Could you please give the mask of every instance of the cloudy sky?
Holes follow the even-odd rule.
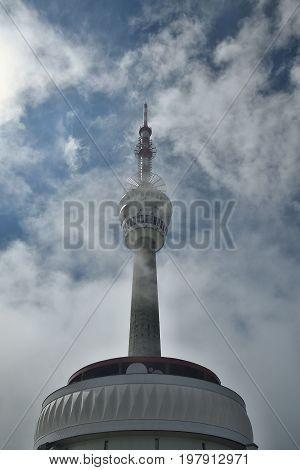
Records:
[[[159,293],[163,355],[187,359],[211,368],[225,385],[244,397],[254,430],[255,442],[263,449],[292,449],[300,446],[299,407],[300,302],[299,233],[300,220],[299,159],[300,62],[299,57],[300,15],[296,0],[169,0],[83,0],[0,0],[0,274],[1,356],[0,443],[8,449],[32,449],[34,429],[43,399],[56,388],[65,385],[71,373],[91,362],[127,354],[132,268],[132,260],[120,242],[114,249],[89,249],[86,234],[81,250],[63,250],[63,200],[77,200],[87,208],[90,201],[119,201],[124,192],[125,179],[136,171],[133,153],[144,100],[148,101],[150,122],[158,152],[155,167],[166,182],[171,200],[190,202],[199,199],[237,202],[229,223],[236,249],[215,249],[212,242],[207,250],[192,249],[188,236],[201,230],[201,224],[185,226],[179,215],[174,215],[167,246],[158,255]],[[116,213],[100,218],[101,237],[112,232],[107,222],[116,224]],[[188,235],[183,248],[173,247],[181,233]],[[121,238],[121,232],[113,230],[115,239]]]

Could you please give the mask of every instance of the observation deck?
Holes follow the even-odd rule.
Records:
[[[101,377],[112,376],[134,373],[138,373],[161,374],[179,376],[193,378],[215,383],[220,385],[221,383],[218,377],[210,370],[200,365],[191,362],[173,358],[161,357],[156,356],[152,357],[147,356],[131,357],[125,357],[115,358],[94,363],[83,368],[74,373],[69,380],[68,384]]]

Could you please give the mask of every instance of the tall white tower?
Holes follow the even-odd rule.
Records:
[[[147,114],[147,104],[144,104],[144,122],[139,131],[139,138],[135,153],[138,163],[137,175],[129,180],[131,188],[120,201],[120,217],[123,230],[125,243],[128,248],[134,250],[134,266],[132,290],[131,316],[129,346],[129,356],[161,356],[159,316],[156,264],[156,252],[162,248],[171,217],[172,209],[171,203],[164,191],[164,184],[160,177],[152,172],[152,160],[157,153],[152,144],[151,138],[152,130],[148,125]]]
[[[207,368],[184,360],[161,356],[156,264],[156,252],[162,248],[172,213],[171,202],[165,193],[164,182],[152,172],[152,161],[156,153],[151,140],[152,129],[148,126],[147,107],[145,103],[144,108],[144,122],[139,131],[139,138],[135,153],[138,163],[138,172],[130,181],[130,188],[120,201],[120,217],[126,245],[134,254],[130,331],[128,356],[97,362],[81,369],[70,378],[67,386],[55,391],[44,401],[35,436],[35,448],[42,449],[236,449],[250,449],[255,448],[251,426],[243,399],[232,390],[222,386],[217,376]]]

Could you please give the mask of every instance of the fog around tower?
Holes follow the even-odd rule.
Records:
[[[118,224],[118,214],[95,215],[95,224],[117,241],[114,249],[88,248],[86,238],[80,250],[63,250],[63,201],[81,201],[88,211],[88,201],[119,201],[125,191],[122,185],[135,170],[134,148],[142,118],[142,103],[147,99],[154,142],[159,152],[152,165],[166,182],[170,199],[188,204],[194,200],[235,200],[237,204],[230,222],[236,249],[193,250],[188,241],[198,227],[186,226],[174,211],[168,238],[175,241],[184,234],[188,240],[180,249],[167,245],[157,256],[162,355],[194,361],[216,372],[224,385],[234,390],[244,398],[259,448],[288,449],[300,443],[298,400],[299,376],[299,190],[299,118],[300,82],[299,49],[300,13],[295,14],[259,65],[266,49],[296,7],[296,0],[255,0],[233,2],[169,1],[115,1],[112,6],[78,2],[72,12],[68,2],[11,1],[0,10],[0,45],[5,68],[0,77],[0,170],[1,200],[0,223],[1,401],[0,441],[3,445],[103,296],[107,296],[7,444],[7,448],[32,448],[34,429],[43,399],[52,391],[65,385],[72,373],[90,362],[127,355],[132,274],[132,259],[122,244],[122,231],[112,231],[108,223]],[[193,158],[198,161],[184,174]],[[239,92],[234,106],[228,107]]]

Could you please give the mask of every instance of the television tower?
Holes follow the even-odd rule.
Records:
[[[139,137],[135,152],[138,163],[137,175],[129,180],[131,188],[120,201],[120,219],[124,234],[125,243],[128,248],[134,250],[134,265],[132,291],[131,314],[129,345],[128,356],[161,356],[159,316],[156,264],[156,252],[162,248],[171,217],[172,209],[171,202],[163,190],[164,184],[160,178],[152,172],[152,161],[156,154],[156,150],[153,146],[151,139],[152,129],[148,126],[147,111],[147,104],[144,104],[144,122],[139,131]]]
[[[138,167],[136,175],[129,179],[129,189],[120,201],[120,218],[125,244],[134,254],[130,328],[128,356],[101,361],[87,366],[74,373],[66,386],[54,392],[44,400],[35,435],[35,448],[40,449],[183,449],[255,449],[252,430],[243,399],[233,391],[221,385],[219,378],[210,370],[200,365],[179,359],[161,357],[160,331],[156,263],[156,252],[163,247],[172,213],[172,205],[166,194],[164,183],[160,177],[152,172],[152,160],[157,155],[151,139],[152,131],[148,124],[147,107],[145,103],[143,124],[139,131],[139,136],[135,151]]]

